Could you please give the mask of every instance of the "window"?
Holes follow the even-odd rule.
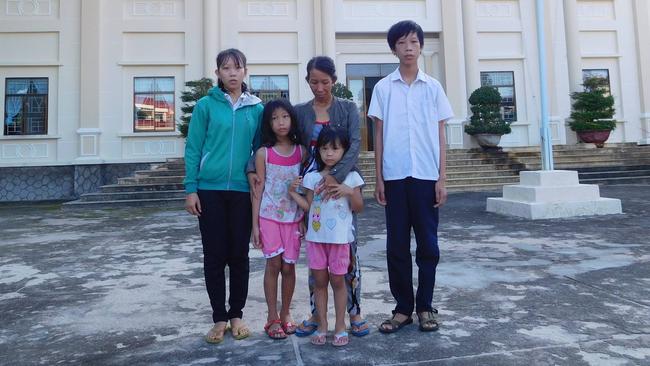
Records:
[[[174,77],[136,77],[134,80],[134,132],[175,131],[175,112]]]
[[[480,72],[481,82],[481,86],[493,86],[498,90],[502,98],[501,105],[501,112],[503,119],[507,122],[513,122],[517,120],[516,103],[514,77],[514,72],[510,71],[501,71],[497,72]]]
[[[7,78],[5,92],[5,114],[4,135],[43,135],[47,134],[47,115],[48,93],[48,78]]]
[[[250,89],[252,94],[257,96],[265,103],[273,99],[282,98],[289,99],[289,79],[287,75],[261,76],[254,76],[250,75]]]
[[[607,80],[606,86],[604,86],[605,90],[607,91],[607,95],[610,95],[611,90],[610,86],[609,71],[608,69],[583,69],[582,72],[582,77],[583,81],[589,78],[595,77],[602,78]]]

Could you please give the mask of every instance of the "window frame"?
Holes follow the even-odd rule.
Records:
[[[256,74],[249,76],[249,83],[250,93],[256,96],[261,99],[265,103],[273,99],[282,98],[290,100],[290,79],[288,74],[276,74],[272,75],[268,74],[260,75]],[[257,77],[262,77],[266,78],[277,77],[286,77],[287,83],[287,90],[279,89],[261,89],[257,90],[252,87],[253,84],[252,79]],[[262,97],[262,93],[277,93],[279,91],[280,95],[267,100]]]
[[[480,71],[480,86],[488,86],[496,88],[498,90],[499,87],[512,87],[512,106],[514,109],[514,118],[510,119],[506,119],[504,109],[506,106],[510,107],[510,104],[504,104],[503,97],[500,105],[502,117],[506,122],[510,123],[514,123],[518,121],[518,113],[516,93],[516,85],[515,74],[514,70],[493,70],[489,71]],[[497,73],[510,73],[512,76],[512,84],[488,85],[483,85],[483,74],[495,74]]]
[[[29,136],[48,135],[49,123],[48,117],[49,109],[49,89],[50,91],[49,77],[7,77],[5,80],[5,90],[3,124],[3,136]],[[22,111],[27,110],[27,100],[29,95],[34,96],[40,96],[44,98],[44,103],[45,105],[43,113],[44,121],[44,131],[35,133],[26,132],[26,120],[24,116],[21,121],[21,133],[9,133],[7,122],[7,99],[10,97],[20,97],[21,101]],[[10,94],[7,92],[9,89],[9,82],[12,80],[45,80],[47,83],[47,93],[43,94]]]
[[[172,132],[176,131],[176,96],[175,98],[176,90],[175,76],[133,76],[133,95],[132,99],[133,103],[133,133],[158,133]],[[137,120],[136,99],[138,95],[151,95],[153,99],[154,104],[153,125],[153,129],[149,130],[139,129],[137,127]],[[172,127],[170,128],[161,129],[156,126],[155,103],[157,95],[172,95],[173,110]],[[155,90],[144,92],[136,92],[136,83],[137,79],[154,79],[154,85],[156,79],[171,79],[173,84],[172,91],[155,91]]]
[[[606,95],[611,95],[611,84],[610,73],[608,68],[589,68],[587,69],[582,69],[581,72],[581,80],[584,82],[586,78],[585,76],[585,72],[604,71],[606,72],[607,76],[606,78],[607,82],[607,91]]]

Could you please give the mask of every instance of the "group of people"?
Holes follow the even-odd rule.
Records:
[[[204,258],[204,275],[211,306],[213,325],[205,337],[209,343],[220,343],[229,329],[235,339],[247,338],[251,332],[242,320],[248,289],[249,267],[249,243],[260,249],[266,259],[264,290],[268,311],[264,332],[272,339],[283,339],[292,334],[311,337],[312,345],[327,344],[328,319],[327,315],[328,285],[333,289],[335,316],[333,346],[347,345],[351,335],[362,337],[371,331],[361,314],[361,276],[357,246],[356,215],[363,210],[362,188],[364,181],[356,167],[360,146],[359,114],[355,103],[332,95],[332,87],[337,80],[334,62],[327,56],[316,56],[308,62],[306,79],[314,96],[313,100],[294,106],[284,99],[273,100],[263,106],[261,100],[248,92],[244,79],[247,72],[245,55],[235,48],[218,53],[216,74],[219,84],[195,104],[186,143],[186,210],[199,218]],[[411,20],[395,23],[388,31],[387,44],[400,62],[399,67],[375,86],[368,112],[375,124],[376,185],[375,199],[385,207],[387,234],[387,259],[390,290],[396,302],[392,317],[379,325],[379,332],[392,333],[413,322],[413,310],[417,314],[420,331],[435,331],[439,326],[432,300],[439,254],[437,239],[438,208],[446,202],[445,148],[444,121],[452,117],[451,108],[440,83],[420,70],[417,62],[423,46],[424,36],[421,27]],[[309,279],[311,316],[298,324],[291,318],[290,307],[296,280],[295,268],[303,241],[306,245]],[[412,227],[416,236],[417,292],[413,293],[410,235]],[[226,308],[226,265],[229,269],[229,296]],[[345,321],[346,311],[349,317],[349,334]],[[281,306],[278,310],[278,291]]]

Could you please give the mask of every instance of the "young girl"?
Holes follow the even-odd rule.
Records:
[[[265,106],[262,121],[262,147],[255,153],[255,163],[256,171],[264,186],[261,198],[252,196],[253,208],[253,243],[256,248],[261,248],[267,261],[264,277],[264,291],[268,309],[267,322],[264,328],[268,336],[273,339],[282,339],[295,332],[296,327],[290,315],[290,305],[295,285],[295,264],[299,257],[300,245],[300,222],[303,216],[303,212],[289,195],[288,190],[294,180],[300,173],[301,163],[306,152],[298,143],[298,129],[295,111],[290,103],[282,98],[270,102]],[[281,294],[282,306],[279,314],[277,307],[278,277],[282,272],[282,281]]]
[[[348,134],[343,130],[325,126],[318,136],[315,155],[318,171],[307,173],[304,178],[298,177],[291,186],[290,193],[293,198],[304,211],[309,210],[309,222],[306,237],[308,242],[307,251],[309,266],[313,273],[315,282],[315,298],[318,328],[312,335],[311,342],[316,345],[326,344],[327,322],[327,286],[329,282],[333,288],[336,320],[334,338],[332,344],[336,346],[343,346],[349,343],[348,334],[345,330],[345,318],[347,299],[347,291],[344,276],[348,271],[350,260],[350,244],[354,239],[352,219],[352,212],[360,213],[363,209],[363,201],[360,188],[364,183],[360,175],[355,171],[349,172],[343,183],[330,187],[330,199],[322,199],[325,192],[315,193],[324,182],[331,169],[339,162],[350,145]],[[306,198],[295,191],[301,184],[306,190]]]
[[[221,343],[229,321],[232,334],[235,339],[247,338],[250,332],[242,320],[243,312],[248,291],[249,271],[249,260],[248,253],[251,230],[251,204],[247,179],[244,170],[252,151],[259,146],[259,125],[263,108],[260,99],[248,93],[243,81],[246,74],[246,58],[240,50],[230,49],[218,53],[217,68],[218,86],[211,89],[208,94],[197,102],[193,111],[186,142],[185,159],[186,168],[185,189],[187,193],[185,207],[190,214],[198,216],[203,248],[205,281],[212,309],[213,326],[204,338],[210,343]],[[230,281],[229,308],[226,311],[226,295],[225,268],[228,264]]]

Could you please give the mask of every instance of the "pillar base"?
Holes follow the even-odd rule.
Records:
[[[521,217],[531,220],[594,215],[622,214],[622,207],[620,199],[600,198],[598,185],[579,184],[577,171],[553,170],[555,171],[525,171],[520,173],[520,185],[503,186],[503,198],[487,198],[487,211],[505,215]]]

